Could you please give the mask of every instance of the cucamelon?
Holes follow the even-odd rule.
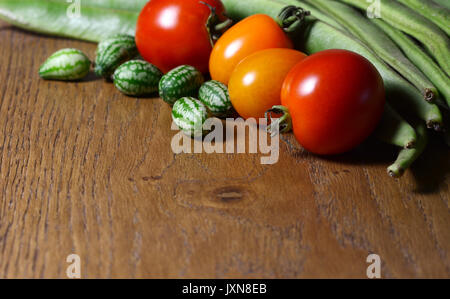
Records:
[[[158,91],[158,84],[163,74],[157,67],[143,60],[132,60],[123,64],[117,68],[113,76],[114,84],[118,90],[127,95],[140,96],[151,94]]]
[[[81,51],[77,49],[70,48],[64,49],[58,51],[53,54],[43,63],[39,69],[39,76],[44,79],[53,80],[59,80],[66,81],[79,80],[87,76],[90,70],[91,63],[88,57]]]
[[[95,73],[99,76],[101,76],[109,80],[114,72],[120,65],[129,60],[135,58],[138,54],[138,50],[136,46],[134,37],[130,35],[122,34],[117,34],[106,39],[99,43],[97,50],[97,54],[95,64]]]
[[[202,85],[199,91],[199,99],[208,109],[212,115],[219,117],[225,117],[229,115],[232,107],[227,86],[222,83],[218,81],[213,80],[207,82]]]
[[[203,130],[203,126],[208,116],[207,109],[200,101],[192,97],[183,97],[176,101],[173,106],[172,113],[172,118],[175,123],[186,135],[191,136],[201,136],[206,132]]]
[[[196,97],[199,89],[202,84],[204,80],[202,73],[195,68],[191,66],[187,65],[182,65],[172,70],[163,76],[159,84],[159,93],[161,98],[168,104],[172,105],[179,99],[183,97]]]

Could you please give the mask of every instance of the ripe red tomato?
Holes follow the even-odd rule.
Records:
[[[288,37],[280,26],[269,16],[261,14],[257,14],[244,19],[225,32],[215,45],[211,54],[209,67],[212,79],[227,84],[234,69],[238,63],[251,54],[265,49],[274,48],[293,48],[292,42]]]
[[[292,118],[295,137],[304,148],[313,153],[324,155],[339,154],[350,150],[360,144],[374,131],[383,113],[385,101],[385,93],[382,79],[376,68],[365,58],[355,53],[344,50],[326,50],[312,55],[297,64],[288,74],[283,84],[281,96],[282,105],[288,108]]]
[[[234,70],[229,81],[229,89],[230,99],[236,111],[245,119],[252,118],[264,118],[265,112],[273,106],[281,104],[280,98],[280,94],[283,82],[286,76],[295,65],[306,57],[304,53],[291,49],[275,48],[273,49],[268,49],[257,52],[243,59]]]
[[[220,0],[152,0],[147,3],[141,12],[137,21],[136,34],[136,44],[141,55],[144,59],[160,68],[163,72],[167,72],[172,69],[180,65],[187,64],[195,67],[204,73],[208,73],[208,67],[209,57],[212,50],[212,42],[209,30],[207,24],[212,11],[205,3],[209,4],[215,11],[218,18],[218,22],[227,20],[224,14],[224,7]],[[213,26],[218,24],[210,24]]]

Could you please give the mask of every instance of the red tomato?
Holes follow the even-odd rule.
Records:
[[[241,21],[225,32],[215,45],[211,54],[209,67],[212,79],[227,84],[234,69],[241,60],[252,54],[261,50],[272,48],[293,48],[293,44],[284,32],[282,28],[269,16],[261,14],[257,14],[249,17]]]
[[[147,3],[141,12],[137,22],[136,35],[136,43],[139,51],[144,59],[160,68],[163,72],[167,72],[177,66],[187,64],[195,67],[204,73],[208,73],[208,63],[210,54],[212,50],[212,43],[207,24],[212,11],[204,2],[215,8],[216,13],[220,21],[226,20],[224,13],[224,7],[220,0],[152,0]]]
[[[266,111],[273,107],[272,106],[281,104],[280,95],[283,82],[286,76],[295,65],[306,57],[305,53],[290,49],[276,48],[274,49],[268,49],[257,52],[243,59],[234,70],[229,81],[229,89],[230,99],[235,109],[243,118],[247,119],[251,117],[256,119],[263,118]]]
[[[352,149],[361,143],[374,131],[383,113],[385,101],[385,93],[382,79],[376,68],[365,58],[355,53],[344,50],[326,50],[312,55],[300,62],[290,71],[283,84],[281,99],[282,105],[288,108],[292,118],[294,134],[296,138],[305,149],[316,154],[327,155],[343,153]]]

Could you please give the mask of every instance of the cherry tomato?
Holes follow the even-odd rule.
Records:
[[[240,61],[251,54],[261,50],[272,48],[293,48],[293,44],[281,28],[273,19],[266,15],[258,14],[249,17],[241,21],[225,32],[215,45],[211,54],[209,66],[212,79],[228,84],[229,79],[233,70]]]
[[[144,59],[160,68],[163,72],[167,72],[172,69],[180,65],[187,64],[195,67],[204,73],[208,73],[208,68],[209,56],[212,50],[212,42],[210,34],[217,23],[212,22],[208,28],[207,24],[212,12],[210,8],[214,8],[217,16],[217,22],[225,21],[224,11],[224,7],[220,0],[152,0],[147,3],[141,12],[137,21],[136,36],[136,43],[139,51]]]
[[[236,111],[245,119],[252,118],[264,118],[265,112],[275,105],[281,105],[280,95],[283,82],[286,76],[293,67],[302,60],[306,58],[305,53],[290,49],[276,48],[274,49],[268,49],[257,52],[243,59],[234,70],[229,81],[229,89],[230,99]]]
[[[282,105],[287,107],[292,118],[295,137],[304,148],[313,153],[323,155],[339,154],[350,150],[362,143],[375,129],[383,113],[385,101],[385,93],[382,78],[376,68],[365,58],[355,53],[344,50],[326,50],[312,55],[297,64],[288,74],[283,85],[281,97]]]

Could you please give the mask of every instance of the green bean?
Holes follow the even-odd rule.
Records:
[[[80,1],[80,3],[86,6],[95,7],[124,10],[128,10],[136,12],[139,12],[143,7],[149,0],[87,0],[89,1],[83,0],[71,0],[72,3],[75,3],[75,1]],[[64,3],[68,5],[72,4],[67,0],[54,0],[52,1]]]
[[[443,69],[447,75],[450,75],[450,41],[446,33],[429,20],[407,7],[396,1],[388,0],[378,0],[380,4],[382,19],[394,27],[414,37],[422,43],[429,51]],[[339,0],[341,1],[355,6],[365,10],[371,5],[364,0]]]
[[[445,99],[449,107],[450,105],[450,79],[440,68],[434,61],[433,59],[424,52],[422,48],[417,45],[413,40],[403,33],[385,22],[381,19],[373,19],[372,21],[378,26],[402,49],[405,54],[416,66],[420,68],[423,72],[437,87],[439,92]]]
[[[429,20],[434,23],[449,35],[450,35],[450,10],[445,8],[441,7],[430,0],[400,0],[398,1],[414,10]]]
[[[343,49],[355,52],[363,56],[374,64],[380,73],[383,79],[388,99],[391,105],[398,111],[410,111],[417,116],[426,122],[428,127],[437,130],[441,130],[443,126],[442,117],[441,113],[438,107],[423,100],[422,96],[417,89],[399,75],[388,66],[375,54],[368,48],[358,40],[347,33],[328,24],[317,20],[308,16],[305,20],[301,30],[296,38],[303,43],[299,46],[302,50],[309,54],[329,49]],[[233,19],[240,19],[253,14],[261,13],[265,13],[275,18],[277,17],[277,11],[281,11],[287,1],[282,2],[265,0],[248,0],[244,1],[236,0],[223,0],[228,15]],[[293,0],[292,5],[299,3]]]
[[[447,0],[432,0],[434,3],[443,8],[445,8],[450,9],[450,2]]]
[[[92,7],[81,5],[81,14],[78,16],[71,16],[68,12],[69,6],[60,2],[45,0],[36,1],[34,0],[0,0],[0,18],[21,28],[40,33],[48,34],[79,39],[95,42],[98,42],[113,34],[122,33],[134,35],[135,25],[139,13],[123,10],[111,9]]]
[[[320,9],[333,17],[342,24],[354,35],[362,41],[373,50],[376,54],[408,80],[421,91],[427,101],[432,101],[438,94],[437,89],[420,70],[407,59],[398,47],[385,33],[357,11],[348,5],[334,1],[324,0],[314,0],[314,4]]]
[[[428,140],[426,129],[422,124],[419,124],[414,128],[417,133],[417,140],[415,148],[411,149],[402,149],[399,154],[397,160],[392,165],[388,167],[387,171],[390,176],[396,178],[400,177],[404,174],[405,170],[409,168],[417,159],[423,152],[425,150]]]
[[[408,122],[407,122],[388,104],[386,104],[384,113],[380,122],[376,130],[375,135],[378,139],[384,142],[394,145],[405,148],[411,148],[415,147],[416,141],[417,136],[415,131]]]

